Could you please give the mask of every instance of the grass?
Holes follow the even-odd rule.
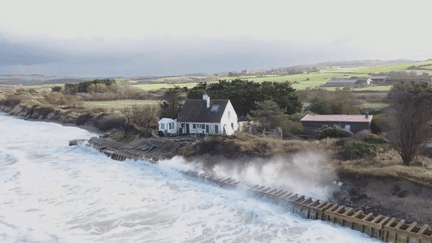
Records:
[[[358,106],[361,108],[375,108],[373,109],[380,108],[384,108],[389,106],[389,104],[385,103],[365,103]]]
[[[87,101],[83,102],[83,107],[87,109],[91,109],[100,108],[112,111],[120,111],[126,108],[131,107],[135,105],[144,106],[156,106],[161,102],[157,100],[116,100],[114,101]]]
[[[407,70],[408,67],[413,66],[432,65],[432,60],[430,61],[392,65],[372,67],[356,68],[334,69],[327,69],[315,72],[291,75],[257,75],[234,77],[222,77],[221,79],[231,80],[236,78],[245,79],[257,82],[269,81],[274,82],[280,82],[289,81],[293,83],[293,88],[300,90],[319,87],[324,84],[330,79],[334,77],[337,78],[349,78],[353,76],[367,76],[372,73],[376,73],[396,71],[405,71],[410,72],[414,71],[418,74],[429,71],[425,70]],[[372,87],[356,88],[352,89],[352,91],[380,91],[385,92],[391,89],[392,86],[370,86]],[[332,91],[336,90],[336,87],[327,87],[324,89]]]

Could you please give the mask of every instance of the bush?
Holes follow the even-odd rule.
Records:
[[[63,89],[62,88],[61,86],[56,86],[52,88],[52,91],[55,92],[59,92]]]
[[[126,119],[122,117],[113,117],[110,115],[106,114],[102,114],[95,119],[93,121],[93,126],[95,126],[97,128],[102,131],[107,131],[114,128],[120,129],[124,127],[126,123]]]
[[[290,134],[297,135],[303,134],[303,128],[300,122],[301,121],[292,121],[297,119],[295,118],[297,117],[291,117],[295,115],[291,115],[279,114],[273,118],[273,124],[274,126],[278,126],[282,128],[283,134],[284,137],[288,137]]]
[[[353,134],[337,126],[333,126],[335,127],[324,127],[319,131],[318,136],[319,139],[330,138],[344,138],[349,137]]]
[[[372,133],[377,134],[379,134],[383,132],[387,132],[391,130],[390,126],[388,122],[387,117],[385,114],[380,114],[374,116],[371,122],[371,129]]]
[[[113,135],[112,139],[116,141],[120,141],[124,139],[125,138],[123,134],[119,132],[117,132]]]
[[[384,138],[380,136],[375,134],[372,134],[363,140],[366,142],[372,144],[387,144],[390,142],[388,141]]]
[[[392,149],[392,147],[385,139],[379,138],[379,136],[371,134],[370,139],[366,139],[366,141],[363,141],[355,139],[348,138],[341,141],[342,149],[339,154],[344,160],[364,158],[377,156],[377,154],[386,152]]]

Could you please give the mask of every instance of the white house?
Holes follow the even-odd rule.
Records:
[[[162,118],[158,123],[159,131],[162,131],[165,135],[166,136],[170,134],[176,134],[177,132],[177,122],[174,120],[170,118]]]
[[[181,111],[176,119],[178,127],[178,134],[202,134],[223,135],[221,134],[231,135],[238,130],[237,115],[229,99],[210,99],[209,95],[204,95],[203,100],[191,99],[186,100]]]

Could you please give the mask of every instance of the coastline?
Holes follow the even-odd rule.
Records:
[[[400,178],[382,177],[359,177],[355,175],[338,173],[338,179],[342,184],[339,190],[335,192],[329,202],[336,203],[340,205],[353,208],[368,213],[378,214],[399,219],[403,219],[407,222],[416,222],[419,224],[432,224],[432,188],[414,183]],[[244,153],[237,151],[233,154],[217,154],[208,151],[208,148],[199,148],[201,150],[191,156],[186,154],[183,149],[193,144],[178,140],[166,138],[140,138],[136,136],[126,141],[116,141],[111,138],[114,133],[112,132],[105,133],[95,126],[91,119],[82,124],[78,125],[76,118],[63,114],[59,114],[54,111],[46,112],[48,111],[39,112],[34,109],[24,108],[18,105],[6,105],[0,103],[0,111],[16,117],[32,121],[54,122],[66,126],[75,126],[100,135],[99,137],[92,137],[88,143],[100,151],[109,150],[121,154],[128,158],[137,159],[145,159],[151,162],[156,163],[160,160],[173,158],[175,156],[186,156],[187,160],[196,158],[212,160],[212,163],[217,163],[223,160],[227,161],[234,157],[250,159],[255,158],[258,156],[267,158],[272,155],[264,154],[256,154]],[[194,145],[198,144],[194,141]],[[230,151],[228,147],[226,151]]]

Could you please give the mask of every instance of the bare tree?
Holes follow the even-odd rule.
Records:
[[[155,127],[157,123],[157,115],[158,111],[156,107],[152,106],[142,106],[134,105],[131,107],[127,108],[123,110],[124,115],[126,116],[128,126],[129,125],[135,125],[139,130],[144,131]]]
[[[392,139],[403,161],[404,165],[409,166],[414,160],[418,153],[419,149],[423,147],[431,139],[432,131],[432,127],[431,123],[432,119],[432,88],[425,83],[413,83],[409,84],[401,83],[394,86],[390,92],[391,105],[388,113],[389,123],[393,131]]]
[[[163,97],[164,101],[162,102],[160,106],[161,110],[161,117],[176,118],[181,109],[181,105],[185,97],[184,93],[188,92],[186,87],[182,88],[178,86],[173,87],[175,88],[170,88],[165,92]]]

